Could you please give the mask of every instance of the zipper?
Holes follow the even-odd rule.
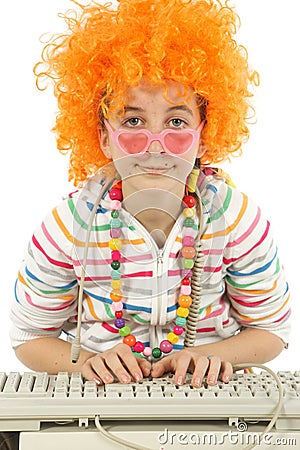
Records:
[[[156,322],[158,324],[160,324],[160,320],[162,309],[162,283],[163,263],[163,249],[159,249],[158,251],[157,262],[157,293],[158,293],[157,297]]]

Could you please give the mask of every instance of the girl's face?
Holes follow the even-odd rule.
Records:
[[[129,155],[123,152],[113,141],[109,131],[106,126],[101,130],[100,143],[103,151],[107,157],[113,160],[115,167],[123,181],[123,188],[128,194],[145,189],[161,189],[177,193],[181,192],[184,188],[186,180],[194,165],[195,159],[202,156],[203,152],[200,148],[200,143],[197,138],[192,146],[185,154],[175,155],[166,152],[159,141],[152,141],[145,153],[141,154]],[[146,129],[153,133],[159,133],[166,129],[177,130],[192,129],[197,130],[200,124],[200,114],[196,98],[191,89],[183,98],[181,93],[185,92],[183,85],[177,82],[170,83],[167,92],[167,100],[164,95],[165,86],[154,86],[142,81],[138,86],[129,88],[123,116],[110,118],[109,123],[112,130],[139,130]]]

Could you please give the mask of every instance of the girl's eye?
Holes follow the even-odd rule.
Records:
[[[129,125],[127,126],[135,127],[139,125],[141,125],[141,121],[140,119],[136,117],[134,117],[127,119],[124,123],[124,125]]]
[[[173,127],[177,128],[184,127],[182,126],[186,125],[186,121],[185,123],[182,119],[176,118],[175,118],[171,120],[170,123]]]

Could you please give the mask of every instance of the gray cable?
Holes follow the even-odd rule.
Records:
[[[83,293],[84,283],[86,272],[87,256],[89,247],[90,237],[92,226],[93,221],[98,207],[100,202],[103,195],[106,191],[108,187],[112,182],[112,179],[109,179],[102,187],[95,201],[90,217],[88,225],[85,243],[84,250],[83,258],[81,268],[81,274],[79,284],[78,304],[77,311],[77,321],[76,334],[73,342],[71,348],[71,357],[72,363],[77,363],[80,353],[81,347],[80,339],[81,341],[81,333],[82,313]]]
[[[103,426],[100,421],[100,417],[98,415],[96,416],[95,417],[95,423],[96,427],[101,434],[107,439],[116,443],[120,446],[125,446],[125,448],[128,448],[136,450],[152,450],[151,448],[142,446],[138,444],[133,443],[124,439],[118,437],[107,431]]]
[[[261,433],[259,436],[259,443],[261,443],[263,436],[269,432],[275,423],[279,415],[282,406],[283,400],[283,388],[280,380],[278,376],[269,368],[262,364],[246,363],[242,364],[237,364],[233,366],[234,371],[247,368],[254,367],[262,369],[266,371],[275,379],[278,389],[278,400],[277,404],[274,409],[272,418],[269,423]],[[253,444],[249,444],[247,447],[243,447],[243,450],[249,450],[254,448],[259,444],[257,443]]]

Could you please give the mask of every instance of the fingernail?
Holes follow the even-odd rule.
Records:
[[[208,378],[208,383],[209,383],[213,384],[215,381],[215,376],[214,375],[210,375]]]
[[[124,383],[128,383],[130,380],[126,375],[122,375],[121,378],[121,382]]]
[[[224,375],[224,382],[229,382],[230,378],[227,374],[225,377]]]
[[[178,385],[182,385],[183,383],[183,376],[179,376],[177,379],[177,383]]]
[[[102,384],[101,383],[99,379],[95,378],[93,378],[93,381],[98,385]]]
[[[111,376],[107,374],[103,376],[103,378],[104,382],[109,383],[111,383],[113,380]]]
[[[135,373],[134,376],[134,377],[136,381],[140,381],[142,378],[142,377],[139,373]]]
[[[201,383],[201,381],[200,377],[196,377],[194,381],[194,386],[199,387]]]

